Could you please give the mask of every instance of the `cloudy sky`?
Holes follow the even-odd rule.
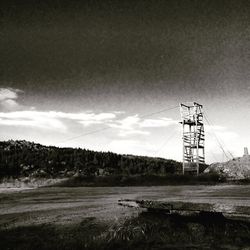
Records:
[[[242,155],[244,145],[250,147],[250,73],[249,49],[250,39],[250,2],[241,0],[233,1],[228,0],[192,1],[185,0],[153,1],[113,1],[109,0],[95,1],[45,1],[6,1],[1,1],[0,13],[0,140],[25,139],[48,145],[82,147],[97,150],[165,157],[181,160],[182,156],[180,117],[178,107],[179,102],[194,101],[202,103],[212,126],[206,126],[206,154],[207,162],[226,160],[213,135],[215,133],[225,147],[236,156]],[[162,110],[166,112],[156,113]]]

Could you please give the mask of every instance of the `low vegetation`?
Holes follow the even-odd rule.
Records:
[[[28,250],[32,249],[43,250],[58,249],[63,250],[76,249],[107,249],[105,250],[126,249],[140,250],[145,249],[177,249],[248,249],[250,241],[250,222],[226,220],[222,215],[213,219],[213,215],[204,215],[189,217],[159,214],[144,212],[137,217],[128,219],[124,222],[113,225],[109,225],[103,222],[98,221],[94,218],[88,218],[75,225],[51,225],[29,226],[10,229],[6,230],[2,229],[0,233],[1,249],[18,250]]]
[[[8,141],[4,142],[0,142],[0,179],[12,177],[13,178],[25,177],[27,178],[60,178],[82,176],[88,177],[95,176],[116,176],[120,175],[124,176],[139,175],[164,175],[177,173],[181,171],[181,163],[173,160],[168,160],[160,158],[126,155],[122,155],[109,152],[99,152],[78,148],[66,148],[50,147],[25,141]]]
[[[146,186],[152,185],[211,184],[221,183],[227,180],[218,173],[213,172],[209,173],[204,173],[199,176],[182,175],[182,164],[177,161],[151,157],[115,154],[111,152],[99,152],[78,148],[61,148],[49,146],[45,146],[31,142],[9,140],[11,141],[0,142],[0,180],[3,185],[10,187],[23,187],[21,186],[36,187],[49,185],[64,186]],[[200,169],[202,173],[206,169],[207,165],[203,165]]]
[[[97,186],[152,186],[175,185],[199,185],[201,184],[212,185],[226,182],[226,179],[221,177],[217,174],[202,174],[198,176],[185,175],[173,174],[169,174],[164,176],[152,175],[137,175],[125,176],[121,175],[107,176],[100,177],[96,176],[89,177],[83,176],[73,177],[61,182],[54,185],[54,186],[69,187],[92,186],[92,187]]]

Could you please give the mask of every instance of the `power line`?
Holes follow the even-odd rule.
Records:
[[[223,147],[218,138],[214,132],[213,130],[213,135],[217,142],[222,151],[228,160],[229,159],[231,158],[229,157],[228,156],[225,151]],[[205,116],[204,115],[206,122],[207,120],[208,125],[213,126],[211,125],[210,124]],[[211,128],[212,130],[212,127]]]
[[[217,158],[213,152],[214,151],[210,151],[210,152],[212,155],[215,161],[215,162],[219,162]],[[210,133],[208,131],[207,134],[211,136],[212,139],[213,135]],[[224,159],[224,154],[221,155],[223,155],[223,159]],[[228,160],[228,157],[227,158]],[[225,160],[223,160],[223,161],[224,161]]]
[[[165,109],[155,112],[147,114],[140,116],[140,118],[143,118],[151,116],[157,114],[172,110],[177,108],[180,106],[176,106],[169,108]]]
[[[99,129],[77,135],[78,136],[71,137],[62,141],[56,143],[56,144],[60,144],[65,142],[74,140],[79,138],[82,137],[97,133],[101,132],[105,130],[111,129],[113,127],[108,127],[100,129]],[[155,115],[156,114],[162,113],[168,111],[172,110],[180,106],[175,106],[173,107],[164,109],[156,112],[150,113],[140,116],[140,118],[143,118]]]
[[[155,155],[161,151],[172,139],[173,137],[177,132],[178,131],[175,131],[165,140],[164,141],[159,148],[155,151]]]
[[[206,114],[204,113],[205,120],[206,120],[209,126],[210,126],[214,136],[219,146],[223,152],[225,156],[229,159],[230,159],[226,153],[222,145],[222,144],[219,139],[216,135],[212,127],[212,125],[209,121]],[[230,155],[233,159],[234,157],[231,152],[227,149],[227,151]]]
[[[105,128],[104,128],[92,131],[77,135],[77,136],[66,139],[63,141],[59,141],[61,142],[55,143],[58,144],[63,143],[69,141],[80,138],[81,137],[82,137],[93,134],[109,129],[111,128],[109,127]]]
[[[229,151],[227,147],[225,147],[225,144],[224,146],[231,157],[234,158],[233,154]],[[216,138],[216,135],[214,131],[215,136]],[[208,121],[208,118],[207,119]],[[210,123],[211,125],[211,122]],[[217,139],[218,141],[218,138]]]

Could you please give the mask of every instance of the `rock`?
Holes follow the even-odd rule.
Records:
[[[245,179],[250,178],[250,156],[248,152],[247,148],[244,148],[244,155],[241,157],[235,158],[226,162],[222,163],[214,163],[209,166],[205,171],[207,173],[217,173],[222,175],[230,179]]]

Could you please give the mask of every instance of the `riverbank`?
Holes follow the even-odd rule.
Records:
[[[155,175],[121,175],[99,176],[80,176],[65,178],[17,178],[15,179],[11,178],[7,179],[7,178],[1,180],[0,185],[0,190],[20,189],[26,189],[33,188],[54,186],[55,187],[111,187],[118,186],[122,187],[131,186],[149,186],[188,185],[216,185],[223,184],[242,185],[246,185],[250,184],[250,179],[229,180],[217,174],[200,174],[199,176],[181,175],[176,175],[172,174],[163,176]]]
[[[171,185],[175,186],[182,185],[207,185],[230,184],[237,184],[241,185],[246,184],[250,184],[250,179],[238,180],[228,180],[224,178],[217,174],[202,174],[198,176],[182,175],[176,175],[172,174],[172,175],[159,176],[155,175],[139,175],[125,176],[121,175],[111,176],[105,176],[101,177],[99,176],[93,176],[87,177],[83,176],[73,177],[61,182],[56,183],[54,186],[61,187],[98,187],[127,186],[166,186]]]

